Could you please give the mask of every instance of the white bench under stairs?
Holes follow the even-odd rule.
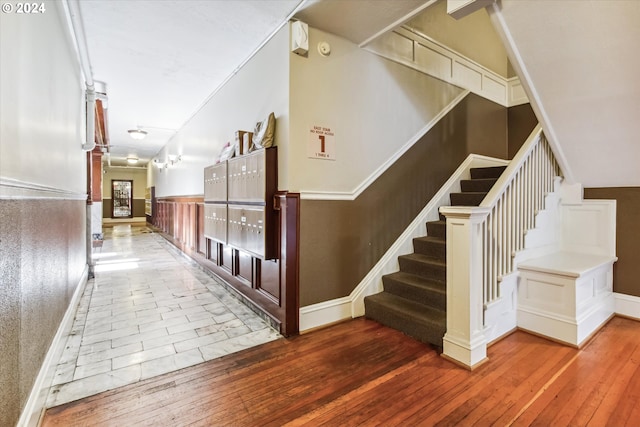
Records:
[[[617,260],[615,253],[616,201],[604,200],[583,200],[573,203],[563,202],[560,208],[561,217],[559,235],[560,239],[555,250],[541,256],[520,262],[517,267],[519,273],[517,321],[518,327],[576,347],[581,347],[614,315],[615,309],[613,290],[613,265]]]

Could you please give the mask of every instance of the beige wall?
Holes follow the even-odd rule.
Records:
[[[149,186],[156,186],[156,197],[202,195],[204,191],[204,167],[213,164],[224,144],[229,141],[233,142],[235,130],[253,130],[256,123],[267,117],[270,112],[274,112],[276,119],[276,143],[278,147],[279,169],[279,187],[284,189],[288,187],[287,166],[287,153],[289,141],[288,127],[289,115],[289,68],[288,63],[289,41],[289,26],[284,26],[266,45],[215,94],[205,104],[194,116],[169,142],[157,157],[163,161],[170,155],[182,155],[182,161],[160,173],[156,167],[151,164]],[[206,96],[206,88],[203,88],[203,96]]]
[[[446,0],[442,0],[428,8],[405,24],[407,26],[421,33],[426,35],[504,77],[511,77],[515,74],[509,68],[507,54],[502,42],[494,28],[485,9],[481,9],[459,20],[451,17],[446,13]]]
[[[352,193],[417,135],[435,117],[463,91],[456,87],[363,50],[347,40],[313,28],[309,28],[310,46],[316,46],[321,40],[331,44],[331,55],[324,57],[315,49],[310,49],[307,56],[290,55],[290,133],[289,190],[303,193],[307,192]],[[308,158],[309,128],[314,125],[325,126],[335,130],[336,159],[332,161]]]
[[[28,397],[50,345],[77,287],[86,280],[86,154],[81,150],[84,106],[81,77],[73,47],[67,34],[67,24],[61,20],[61,2],[47,2],[46,13],[35,15],[0,14],[0,210],[0,417],[0,426],[15,426]]]
[[[147,186],[147,170],[140,168],[110,168],[106,165],[104,168],[105,173],[103,175],[103,198],[112,198],[112,180],[133,180],[133,199],[144,199]]]

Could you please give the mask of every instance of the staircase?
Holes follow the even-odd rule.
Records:
[[[446,223],[442,217],[438,221],[426,222],[427,236],[413,239],[414,253],[398,257],[400,271],[382,277],[384,292],[365,297],[365,316],[402,332],[420,341],[442,347],[447,322],[446,315]],[[495,183],[506,167],[471,168],[471,180],[461,180],[461,193],[450,193],[451,206],[478,206]]]

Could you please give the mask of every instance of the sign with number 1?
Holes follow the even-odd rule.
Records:
[[[335,135],[333,129],[329,127],[316,125],[312,125],[310,128],[308,143],[308,157],[327,160],[335,160]]]

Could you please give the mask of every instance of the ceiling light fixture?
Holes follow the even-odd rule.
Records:
[[[134,139],[137,140],[141,140],[145,138],[148,132],[138,128],[139,129],[132,129],[128,130],[129,135]]]
[[[135,164],[137,163],[139,159],[136,157],[128,157],[127,160],[128,163],[131,164]]]

